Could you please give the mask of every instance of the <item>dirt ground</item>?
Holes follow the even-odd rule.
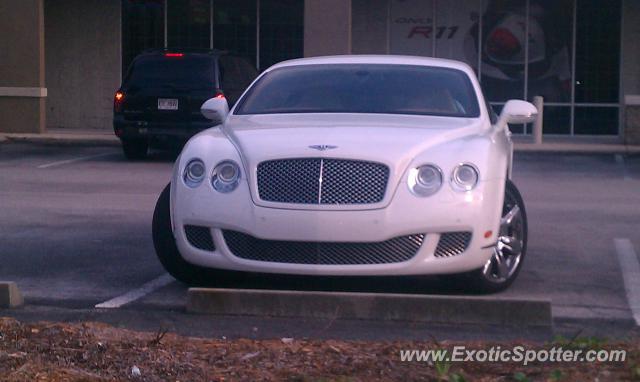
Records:
[[[366,342],[329,340],[325,341],[292,339],[254,340],[203,339],[183,337],[162,331],[155,333],[145,333],[120,329],[101,323],[66,324],[58,323],[24,324],[10,318],[0,318],[0,381],[233,381],[237,380],[258,381],[320,381],[332,380],[349,381],[392,380],[397,381],[423,380],[448,381],[605,381],[640,380],[640,341],[636,340],[620,343],[609,343],[603,340],[590,338],[561,339],[549,344],[520,344],[532,348],[548,348],[559,345],[568,348],[627,349],[627,361],[620,363],[549,363],[524,366],[513,363],[459,363],[401,362],[400,349],[449,349],[458,343],[427,341]],[[518,344],[473,342],[463,344],[477,349],[498,345],[504,349]]]

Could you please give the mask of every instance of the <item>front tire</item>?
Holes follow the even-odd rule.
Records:
[[[506,289],[513,283],[520,271],[526,253],[528,232],[527,217],[524,202],[519,191],[511,181],[507,180],[501,218],[499,237],[491,259],[480,269],[461,276],[466,289],[471,292],[482,293],[495,293]]]
[[[184,260],[176,245],[171,225],[170,208],[170,185],[167,185],[158,198],[154,212],[152,226],[153,240],[156,253],[159,260],[168,273],[181,282],[188,284],[197,284],[205,282],[206,278],[206,269],[194,265]]]

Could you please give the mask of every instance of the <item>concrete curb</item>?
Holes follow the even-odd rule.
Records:
[[[522,300],[467,296],[446,296],[334,292],[285,291],[226,289],[190,288],[187,297],[187,311],[193,313],[234,315],[318,318],[325,319],[351,319],[459,324],[474,324],[548,327],[552,326],[551,303],[547,300]]]
[[[24,304],[24,301],[20,292],[15,282],[0,282],[0,308],[13,308],[18,307]]]

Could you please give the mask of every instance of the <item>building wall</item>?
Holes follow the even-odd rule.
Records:
[[[42,0],[0,0],[0,51],[3,55],[0,59],[0,132],[37,133],[43,131],[45,118],[43,110],[46,92],[44,88],[44,64],[43,7]]]
[[[351,54],[351,0],[305,0],[304,11],[304,57],[340,54]]]
[[[120,84],[121,76],[121,3],[117,0],[45,0],[45,39],[46,82],[48,90],[47,106],[47,128],[106,129],[111,128],[113,95]]]
[[[388,54],[388,29],[389,7],[390,5],[388,0],[352,0],[352,52],[355,54]]]

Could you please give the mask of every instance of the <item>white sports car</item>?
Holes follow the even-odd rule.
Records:
[[[507,124],[532,122],[538,111],[529,102],[509,100],[498,118],[490,109],[472,69],[464,63],[430,58],[390,56],[334,56],[285,61],[266,70],[254,81],[230,111],[224,96],[213,97],[202,105],[202,114],[221,125],[199,133],[188,142],[176,162],[172,180],[159,197],[154,215],[153,234],[156,251],[166,270],[179,280],[191,283],[203,269],[303,275],[372,276],[452,274],[464,280],[465,287],[477,292],[495,292],[510,285],[520,270],[527,246],[527,222],[523,200],[511,180],[512,144]]]

